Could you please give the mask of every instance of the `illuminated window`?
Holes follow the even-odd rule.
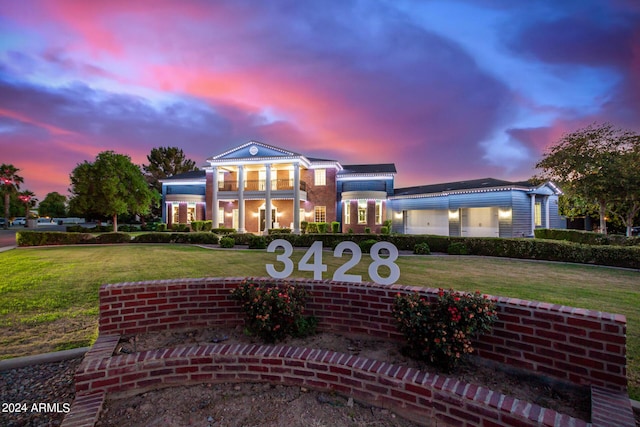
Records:
[[[190,223],[196,220],[196,216],[195,205],[189,205],[187,208],[187,223]]]
[[[315,218],[315,222],[326,222],[326,206],[315,206],[314,210]]]
[[[325,186],[326,184],[326,169],[315,169],[315,185],[318,186]]]
[[[542,206],[541,202],[536,202],[535,205],[535,211],[534,222],[535,226],[542,226]]]
[[[172,214],[172,223],[179,223],[179,205],[175,204],[171,206],[173,210]]]
[[[224,180],[225,174],[223,171],[219,171],[218,174],[218,188],[219,190],[223,190],[224,188]]]
[[[216,227],[220,224],[224,224],[224,219],[225,221],[224,214],[225,216],[224,208],[219,208],[218,211],[218,225],[214,225],[214,227]]]
[[[344,223],[346,224],[350,224],[351,209],[350,208],[350,201],[346,201],[344,204]]]
[[[358,224],[366,224],[367,222],[367,201],[365,200],[359,200],[358,203]]]
[[[375,209],[375,223],[377,224],[381,224],[382,222],[382,201],[380,200],[376,200]]]

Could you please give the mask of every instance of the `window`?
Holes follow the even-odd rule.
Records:
[[[187,223],[190,223],[196,220],[196,214],[195,205],[188,205],[187,210]]]
[[[358,224],[366,224],[367,222],[367,201],[365,200],[358,200]]]
[[[325,186],[326,184],[326,169],[315,169],[315,181],[314,181],[316,186]]]
[[[326,222],[326,206],[316,206],[314,209],[315,218],[315,222]]]
[[[224,225],[225,217],[224,218],[225,213],[224,208],[219,208],[218,211],[218,222],[219,224],[214,224],[214,227],[218,227],[219,225],[220,224]]]
[[[179,205],[175,204],[173,205],[172,206],[172,223],[179,223]]]
[[[382,216],[383,218],[382,211],[383,213],[382,205],[382,201],[380,200],[376,200],[375,205],[375,223],[378,224],[382,224]]]
[[[219,171],[218,174],[218,188],[219,190],[223,190],[224,188],[224,180],[225,174],[223,171]]]
[[[542,206],[541,202],[536,202],[535,205],[535,211],[534,222],[535,226],[542,226]]]
[[[346,224],[350,224],[351,210],[350,206],[351,204],[349,200],[344,203],[344,223]]]

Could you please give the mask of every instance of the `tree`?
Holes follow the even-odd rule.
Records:
[[[19,169],[15,168],[12,164],[2,164],[0,167],[0,184],[2,184],[2,190],[4,197],[4,206],[5,228],[8,228],[8,223],[11,194],[16,193],[20,187],[19,185],[25,181],[18,173]]]
[[[57,192],[51,192],[46,195],[44,199],[40,203],[38,209],[40,216],[53,217],[64,217],[67,215],[66,210],[66,197]]]
[[[183,173],[198,170],[194,161],[186,158],[183,150],[176,147],[160,147],[153,148],[147,158],[150,164],[146,165],[142,165],[147,181],[151,187],[155,189],[158,193],[162,192],[161,184],[160,180],[166,178]],[[160,216],[160,208],[152,209],[153,215]]]
[[[564,191],[571,196],[577,196],[588,202],[598,203],[600,220],[600,231],[606,235],[606,213],[613,206],[623,207],[622,201],[628,200],[632,186],[621,185],[620,181],[624,176],[625,181],[640,181],[640,168],[635,167],[633,171],[626,172],[622,170],[628,163],[627,154],[633,152],[640,143],[640,136],[633,132],[613,128],[610,124],[592,125],[565,135],[543,155],[543,159],[535,166],[543,171],[542,178],[559,182]]]
[[[159,194],[155,191],[150,189],[139,167],[133,164],[129,156],[116,153],[112,151],[106,151],[98,154],[94,163],[90,163],[86,161],[75,168],[70,176],[71,182],[70,192],[72,196],[69,202],[70,210],[85,216],[99,216],[112,218],[114,231],[117,231],[117,215],[128,213],[135,214],[148,214],[151,204],[159,201]]]
[[[18,197],[21,202],[25,204],[26,211],[25,216],[27,220],[31,219],[30,209],[34,207],[38,200],[35,198],[35,194],[28,190],[24,190],[18,194]]]
[[[640,211],[640,143],[638,142],[630,147],[630,149],[621,153],[612,160],[612,170],[613,189],[610,197],[611,201],[607,207],[609,212],[618,217],[622,222],[626,229],[626,234],[629,238],[632,234],[632,228],[634,224],[634,219]],[[640,134],[637,139],[640,140]]]

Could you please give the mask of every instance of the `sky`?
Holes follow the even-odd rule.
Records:
[[[145,164],[152,147],[177,146],[201,168],[207,158],[254,139],[312,157],[334,159],[343,164],[396,163],[396,188],[489,177],[507,180],[526,180],[536,173],[534,167],[546,149],[565,134],[595,123],[610,123],[619,128],[640,132],[640,3],[636,0],[421,0],[232,0],[228,1],[120,0],[0,0],[0,163],[14,164],[25,181],[20,190],[32,190],[41,201],[52,190],[67,195],[73,168],[107,150],[129,155],[135,164]]]

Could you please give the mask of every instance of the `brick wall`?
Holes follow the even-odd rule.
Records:
[[[626,320],[624,316],[550,304],[509,298],[496,298],[499,318],[492,332],[474,344],[480,357],[579,385],[593,385],[617,391],[626,391]],[[230,299],[230,293],[244,278],[204,278],[104,285],[100,291],[100,334],[131,334],[166,329],[243,323],[238,303]],[[306,287],[311,295],[307,305],[308,312],[319,318],[321,330],[353,335],[368,335],[398,341],[402,339],[391,316],[391,309],[396,293],[422,292],[427,298],[435,298],[437,289],[397,285],[385,286],[370,283],[354,284],[297,279],[292,281]]]
[[[628,397],[625,392],[625,317],[610,314],[508,298],[496,298],[500,319],[493,332],[475,344],[483,357],[579,384],[592,386],[592,419],[590,423],[468,383],[444,376],[328,350],[299,348],[286,346],[224,345],[189,346],[112,356],[121,335],[184,327],[242,324],[238,303],[230,299],[230,293],[244,278],[204,278],[103,285],[100,292],[100,336],[76,372],[76,398],[62,426],[93,426],[106,394],[131,395],[158,388],[180,385],[222,382],[271,382],[337,392],[392,411],[421,424],[449,426],[537,426],[634,427],[635,423]],[[293,281],[309,290],[311,298],[307,309],[320,319],[320,329],[348,335],[371,335],[392,340],[401,339],[389,314],[396,293],[422,292],[427,298],[434,298],[438,290],[395,285],[353,284],[298,279]]]

